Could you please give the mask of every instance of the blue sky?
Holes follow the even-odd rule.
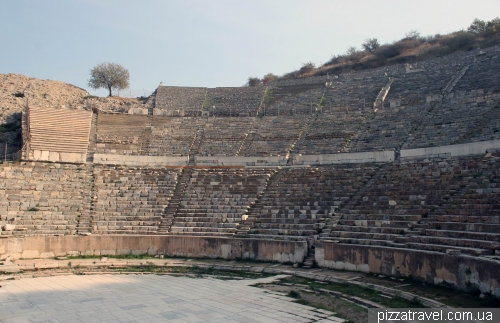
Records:
[[[169,85],[184,86],[242,86],[250,76],[260,77],[269,72],[280,75],[297,69],[310,60],[317,65],[330,59],[332,55],[343,54],[350,45],[359,48],[364,39],[373,37],[384,43],[400,39],[410,30],[417,30],[423,35],[442,34],[468,27],[475,17],[485,20],[490,20],[500,15],[500,0],[453,1],[445,0],[392,1],[354,0],[347,1],[321,0],[254,0],[250,1],[194,0],[171,1],[163,0],[138,1],[124,0],[2,0],[0,4],[0,44],[0,73],[16,73],[38,78],[63,81],[87,89],[93,94],[106,95],[106,91],[96,91],[88,88],[89,69],[100,62],[116,62],[129,69],[131,88],[134,92],[154,90],[161,81]]]

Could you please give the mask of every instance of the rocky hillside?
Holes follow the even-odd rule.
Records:
[[[87,91],[70,84],[51,80],[44,80],[33,78],[18,74],[0,74],[0,151],[2,152],[0,160],[3,160],[4,144],[8,143],[8,155],[7,159],[16,159],[15,153],[21,148],[21,111],[27,104],[30,106],[39,106],[59,108],[82,109],[96,109],[100,111],[107,112],[129,113],[131,109],[139,109],[143,113],[147,113],[147,109],[150,108],[153,100],[152,98],[142,100],[133,98],[122,98],[118,97],[104,98],[90,96]]]
[[[84,97],[89,95],[88,92],[75,86],[58,81],[46,80],[42,80],[17,74],[0,74],[0,124],[10,123],[9,117],[11,117],[15,114],[20,112],[27,102],[30,105],[44,106],[77,107]]]

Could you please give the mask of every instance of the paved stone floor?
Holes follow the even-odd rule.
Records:
[[[278,294],[271,293],[263,289],[249,286],[261,282],[271,282],[275,277],[247,280],[222,280],[201,278],[178,277],[166,275],[69,275],[65,276],[45,277],[29,279],[2,281],[0,291],[0,323],[27,322],[165,322],[233,322],[249,323],[280,322],[343,322],[330,312],[294,303],[291,298]]]

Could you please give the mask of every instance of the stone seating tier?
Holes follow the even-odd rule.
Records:
[[[494,250],[500,250],[500,223],[498,213],[500,209],[497,196],[500,191],[498,187],[499,176],[495,158],[470,157],[441,159],[387,165],[383,167],[367,186],[342,207],[343,213],[336,226],[331,229],[328,239],[339,240],[349,243],[376,244],[381,245],[379,241],[387,239],[392,247],[419,248],[423,245],[422,249],[446,252],[447,249],[455,249],[467,254],[493,254]]]
[[[66,164],[57,164],[38,162],[24,162],[18,165],[1,165],[0,170],[0,227],[6,224],[14,225],[14,230],[8,230],[0,231],[1,235],[52,235],[75,234],[82,216],[88,215],[90,208],[90,188],[87,170],[78,165]]]
[[[86,153],[88,147],[92,113],[90,111],[61,109],[38,107],[30,107],[29,113],[30,123],[30,150],[50,151],[74,153]]]
[[[164,211],[168,204],[174,190],[177,177],[180,169],[152,168],[140,168],[117,166],[94,166],[95,188],[94,210],[91,217],[91,224],[94,233],[105,234],[127,234],[131,232],[150,234],[155,234],[162,219]]]
[[[192,172],[181,198],[179,208],[174,216],[171,232],[177,234],[195,232],[199,235],[205,234],[210,235],[216,233],[224,234],[235,233],[237,225],[241,222],[242,216],[255,200],[257,196],[264,188],[271,171],[267,169],[201,169]]]
[[[100,114],[98,116],[96,153],[105,154],[139,155],[141,154],[141,146],[142,144],[144,131],[146,126],[147,116],[133,115],[107,114]]]

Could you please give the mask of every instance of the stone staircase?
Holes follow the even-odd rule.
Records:
[[[92,232],[92,213],[94,209],[95,205],[95,197],[96,199],[95,190],[94,163],[86,163],[85,168],[86,176],[85,176],[87,187],[82,193],[85,197],[85,199],[90,202],[82,205],[82,210],[80,215],[77,221],[77,233],[83,235],[88,234]]]
[[[158,228],[158,234],[167,234],[171,232],[171,227],[180,205],[190,179],[192,170],[189,168],[183,168],[180,175],[178,174],[176,183],[175,190],[167,206],[164,210],[162,219],[160,224]]]
[[[394,81],[394,78],[389,78],[389,80],[387,84],[382,88],[373,105],[374,110],[375,109],[382,108],[384,104],[385,99],[387,96],[390,90],[391,86]]]
[[[249,207],[243,216],[242,221],[238,224],[236,232],[237,235],[241,235],[246,236],[249,232],[254,224],[259,215],[258,211],[254,210],[255,205],[258,204],[260,199],[264,195],[269,184],[273,178],[278,172],[277,168],[276,170],[271,170],[269,177],[268,177],[262,190],[258,194],[254,203],[251,203]]]
[[[315,247],[314,245],[310,247],[308,251],[308,254],[304,260],[302,267],[304,269],[310,269],[314,266],[315,258]]]
[[[326,221],[326,225],[325,226],[320,234],[320,239],[328,239],[330,235],[330,233],[337,225],[343,214],[339,213],[335,213],[333,216]]]
[[[86,158],[87,163],[92,163],[93,161],[93,157],[97,149],[97,134],[98,114],[94,112],[92,115],[90,132],[89,137],[89,142],[87,154],[87,160]]]
[[[318,112],[312,113],[314,114],[309,115],[307,121],[299,132],[297,137],[295,141],[291,144],[287,152],[285,157],[287,160],[287,165],[291,165],[293,161],[291,160],[291,156],[296,146],[298,146],[301,141],[302,141],[306,134],[310,124],[315,121],[318,117]]]
[[[148,115],[146,121],[144,129],[141,136],[141,140],[140,155],[149,155],[149,145],[151,140],[152,132],[152,120],[153,116],[152,115]]]
[[[264,189],[269,173],[268,169],[256,168],[197,168],[193,170],[180,206],[175,215],[174,222],[171,227],[171,233],[178,235],[217,236],[231,236],[236,233],[238,225],[251,203],[255,202],[257,195]]]
[[[202,129],[197,129],[195,136],[190,146],[189,153],[189,163],[190,167],[195,165],[195,156],[198,155],[204,140],[204,130]]]
[[[248,132],[247,134],[246,132],[244,139],[243,139],[239,148],[235,155],[236,157],[239,156],[249,136]]]

